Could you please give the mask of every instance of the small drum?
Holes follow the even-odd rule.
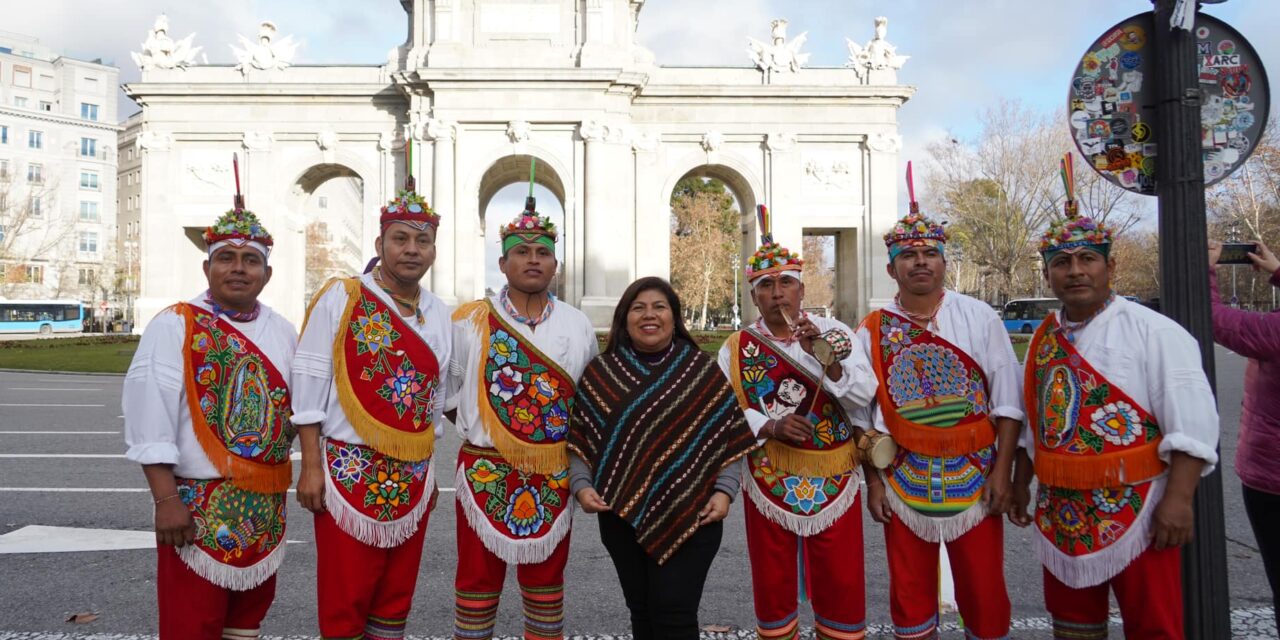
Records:
[[[852,352],[852,340],[845,332],[839,329],[832,329],[813,338],[812,347],[814,357],[822,363],[827,366],[835,362],[841,361],[849,356]]]
[[[898,450],[897,444],[889,434],[872,430],[867,430],[858,437],[857,443],[860,459],[877,469],[884,469],[890,466],[896,457]]]

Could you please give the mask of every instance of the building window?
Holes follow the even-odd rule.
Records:
[[[29,163],[27,166],[27,182],[30,184],[43,184],[42,165],[38,163]]]
[[[8,126],[0,125],[0,144],[8,144],[9,131]]]
[[[39,101],[39,110],[47,112],[52,112],[52,103],[47,101]]]
[[[135,149],[131,147],[128,150],[128,154],[127,156],[129,160],[133,160],[135,157]]]
[[[80,188],[82,189],[99,190],[99,173],[92,171],[80,171]]]
[[[0,242],[3,242],[5,238],[7,230],[6,226],[0,223]],[[0,271],[0,282],[3,282],[3,275]]]
[[[318,208],[323,210],[324,209],[328,209],[328,200],[327,196],[318,196]]]
[[[42,217],[43,211],[43,207],[42,198],[38,195],[31,195],[29,200],[30,204],[30,216],[36,218]]]
[[[98,233],[90,231],[81,231],[79,235],[79,251],[82,253],[97,253],[98,247]]]
[[[7,179],[9,175],[9,160],[5,159],[0,159],[0,179]]]
[[[31,130],[28,133],[28,146],[32,149],[43,149],[43,131]]]
[[[99,117],[99,105],[88,103],[81,103],[80,108],[80,115],[82,119],[94,121],[98,121]]]
[[[94,269],[88,268],[78,268],[78,284],[82,286],[94,284],[96,274]]]
[[[80,213],[79,217],[80,221],[89,222],[99,222],[99,216],[98,203],[90,201],[80,201]]]
[[[87,157],[92,158],[96,157],[96,139],[90,138],[81,138],[80,151],[80,155],[83,157]]]
[[[26,271],[26,282],[31,283],[43,283],[43,265],[27,265],[25,269]]]
[[[18,87],[31,88],[31,67],[14,65],[12,71],[12,85]]]
[[[28,108],[28,99],[23,96],[14,96],[13,100],[14,102],[14,106],[20,108]]]

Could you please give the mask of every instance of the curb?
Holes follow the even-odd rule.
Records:
[[[0,368],[0,372],[7,373],[22,373],[41,374],[64,375],[92,376],[113,377],[123,377],[125,373],[99,372],[87,372],[65,371],[43,370]]]

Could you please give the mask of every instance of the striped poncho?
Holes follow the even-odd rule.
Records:
[[[638,543],[660,564],[664,563],[698,527],[698,514],[712,494],[715,479],[725,467],[753,450],[756,441],[721,370],[711,358],[689,343],[678,339],[662,362],[649,364],[625,347],[599,356],[588,365],[579,382],[578,393],[569,428],[568,447],[591,468],[593,486],[614,513],[635,527]]]

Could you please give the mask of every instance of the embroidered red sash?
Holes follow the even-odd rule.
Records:
[[[435,483],[430,460],[408,461],[390,457],[370,447],[326,438],[323,445],[327,473],[326,505],[341,529],[365,543],[384,548],[396,546],[415,533],[422,517],[430,507],[435,494]]]
[[[820,379],[784,352],[773,347],[772,341],[749,328],[732,334],[727,341],[732,358],[730,370],[732,386],[742,409],[755,409],[774,419],[799,412],[815,426],[812,440],[796,445],[769,438],[764,445],[764,451],[775,468],[787,474],[828,477],[836,476],[855,468],[857,456],[853,440],[853,429],[843,408],[824,388]]]
[[[1024,389],[1026,410],[1036,437],[1035,471],[1040,482],[1051,486],[1085,490],[1099,488],[1117,489],[1151,479],[1163,472],[1167,465],[1159,459],[1157,450],[1162,436],[1154,417],[1115,385],[1110,383],[1088,363],[1057,329],[1056,314],[1051,314],[1041,325],[1030,344]]]
[[[994,444],[996,433],[989,413],[989,386],[982,368],[962,349],[904,317],[885,310],[871,312],[863,322],[870,333],[872,364],[878,379],[877,400],[886,424],[895,441],[907,450],[934,457],[954,457],[968,455]]]
[[[457,475],[458,499],[470,525],[488,548],[508,562],[529,563],[545,560],[569,531],[570,518],[566,511],[569,501],[569,481],[567,468],[552,474],[524,472],[513,466],[497,450],[464,445],[459,452]]]
[[[179,497],[191,512],[196,529],[194,544],[179,548],[179,555],[192,570],[203,577],[225,588],[245,590],[261,584],[276,571],[282,560],[282,545],[285,538],[285,492],[263,493],[246,490],[225,479],[197,480],[178,478],[177,483]]]
[[[479,414],[486,432],[502,456],[519,470],[544,474],[558,473],[568,467],[566,437],[575,391],[574,379],[508,323],[487,299],[465,304],[453,313],[453,321],[471,320],[479,338],[478,343],[484,354],[483,363],[476,373],[480,376],[478,388]]]
[[[340,402],[346,416],[361,439],[380,452],[404,460],[425,460],[431,456],[434,444],[433,414],[440,381],[440,365],[430,347],[404,320],[398,313],[365,287],[357,277],[342,280],[348,299],[333,343],[335,380]]]
[[[264,353],[229,322],[215,317],[204,309],[180,302],[173,309],[185,320],[184,379],[187,402],[197,440],[211,462],[223,477],[234,481],[240,489],[270,493],[285,492],[291,483],[290,447],[295,431],[290,419],[291,407],[287,381]]]

